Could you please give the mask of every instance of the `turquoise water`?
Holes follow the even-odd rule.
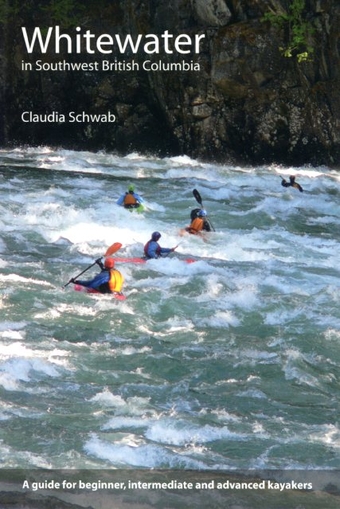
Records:
[[[0,151],[1,236],[0,241],[0,468],[176,468],[214,470],[250,468],[271,469],[340,469],[339,397],[340,393],[339,190],[339,173],[328,168],[236,167],[201,163],[188,158],[156,159],[133,154],[124,158],[102,153],[97,154],[43,148]],[[117,256],[141,256],[143,245],[155,229],[162,233],[161,245],[169,248],[179,244],[174,256],[142,265],[123,263],[119,267],[125,278],[126,301],[74,292],[62,286],[96,260],[116,241],[123,245]],[[178,233],[188,223],[191,209],[197,206],[191,190],[197,187],[216,231],[205,240]],[[145,200],[147,209],[141,214],[130,213],[114,203],[132,181]],[[287,177],[294,172],[305,193],[280,186],[280,175]],[[197,260],[189,265],[183,260],[189,256]],[[96,269],[91,269],[84,277],[93,277]]]

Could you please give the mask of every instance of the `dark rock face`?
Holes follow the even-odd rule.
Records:
[[[92,0],[86,5],[87,27],[98,34],[161,34],[166,30],[174,34],[204,35],[198,54],[178,55],[161,53],[157,57],[141,54],[109,55],[107,60],[135,61],[140,68],[130,71],[62,72],[54,71],[21,71],[21,62],[40,59],[49,62],[64,60],[100,61],[107,57],[95,55],[57,55],[27,57],[22,41],[21,26],[48,26],[57,24],[42,16],[31,23],[27,10],[3,27],[3,43],[0,48],[1,94],[0,103],[3,119],[0,130],[1,144],[43,144],[60,145],[76,149],[107,150],[126,153],[132,150],[162,155],[186,154],[195,158],[224,162],[302,164],[337,164],[340,156],[340,73],[339,42],[340,4],[335,0],[306,0],[302,18],[314,29],[310,42],[314,52],[311,59],[299,63],[295,57],[285,58],[279,48],[285,46],[290,35],[285,28],[263,20],[263,15],[269,11],[276,14],[288,12],[293,0],[166,0],[117,0],[113,2],[96,2]],[[117,116],[114,123],[87,122],[77,123],[22,123],[20,116],[26,110],[42,113],[56,111],[60,114],[71,111],[99,114],[110,111]],[[143,61],[149,59],[166,68],[169,63],[185,61],[189,65],[199,65],[199,70],[166,70],[148,71],[143,69]]]

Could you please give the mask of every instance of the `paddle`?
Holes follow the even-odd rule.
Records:
[[[104,257],[110,256],[119,250],[122,246],[122,244],[117,242],[113,244],[105,251]],[[71,280],[77,279],[83,274],[95,265],[96,265],[97,261],[96,261],[90,265],[75,277],[70,279],[63,287],[64,288],[65,288],[73,281]]]
[[[201,196],[197,189],[193,189],[193,194],[196,200],[201,206],[203,208],[204,208],[203,205]]]
[[[196,200],[202,208],[204,208],[201,196],[198,190],[197,189],[193,189],[193,194]],[[210,219],[209,220],[209,221],[212,231],[215,231],[215,229]]]

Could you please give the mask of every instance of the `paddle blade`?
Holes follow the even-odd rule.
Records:
[[[122,246],[122,244],[117,242],[115,243],[109,247],[105,253],[104,257],[110,256],[118,251]]]
[[[202,206],[203,206],[202,203],[202,199],[200,194],[197,189],[194,189],[193,192],[193,194],[197,202]]]

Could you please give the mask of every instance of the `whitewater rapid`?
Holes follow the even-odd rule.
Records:
[[[339,286],[339,172],[326,167],[240,167],[202,163],[185,156],[163,159],[132,154],[124,158],[113,154],[68,151],[40,147],[0,151],[1,236],[0,241],[0,385],[1,467],[85,468],[174,468],[197,469],[259,468],[339,468],[339,343],[340,339]],[[141,256],[145,244],[154,230],[162,232],[161,246],[178,248],[171,257],[143,264],[120,264],[127,301],[117,303],[108,296],[90,296],[72,291],[72,286],[62,287],[116,242],[122,243],[120,256]],[[191,191],[197,188],[216,230],[206,241],[190,235],[180,236],[180,229],[189,224],[190,210],[198,206]],[[142,214],[130,213],[115,203],[131,182],[145,199],[146,209]],[[305,192],[281,186],[281,176],[287,179],[293,173]],[[195,263],[184,263],[186,257],[195,258]],[[94,268],[83,276],[90,277],[96,273]]]

